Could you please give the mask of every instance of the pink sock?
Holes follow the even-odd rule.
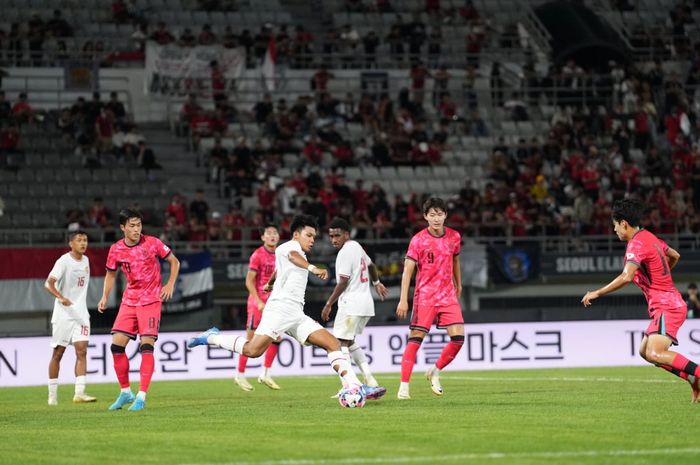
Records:
[[[272,343],[268,348],[265,353],[264,367],[269,368],[271,367],[278,353],[279,349],[279,343]]]
[[[154,372],[154,356],[152,351],[142,351],[141,355],[140,376],[140,385],[139,390],[144,392],[148,392],[148,390],[152,376]]]
[[[238,368],[238,373],[243,374],[245,373],[248,359],[248,357],[243,355],[239,355]]]
[[[688,380],[688,374],[683,371],[681,371],[677,369],[667,365],[657,365],[661,368],[685,380]]]
[[[436,363],[436,367],[441,370],[453,361],[457,354],[461,349],[464,343],[464,336],[455,336],[451,338],[451,340],[443,349],[439,358]]]
[[[672,367],[680,371],[682,371],[688,374],[696,377],[700,377],[700,367],[695,363],[689,360],[682,355],[677,353],[674,358],[672,362]]]
[[[127,356],[124,352],[116,353],[113,352],[113,356],[114,368],[117,378],[121,388],[127,388],[130,386],[129,379],[129,360]]]
[[[409,382],[411,377],[412,372],[416,361],[416,355],[420,347],[422,340],[417,338],[409,338],[408,342],[403,355],[401,366],[401,382]]]

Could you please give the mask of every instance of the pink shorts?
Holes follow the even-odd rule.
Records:
[[[152,337],[157,339],[159,330],[162,302],[156,302],[143,306],[129,306],[122,304],[120,308],[111,331],[112,334],[117,333],[121,333],[126,335],[132,340],[136,339],[136,335]]]
[[[678,345],[677,336],[678,331],[687,318],[687,308],[686,306],[673,309],[655,310],[652,314],[652,320],[645,332],[647,336],[651,334],[660,334],[669,337],[672,341],[674,345]]]
[[[262,317],[262,312],[258,308],[258,306],[254,303],[249,302],[247,308],[247,313],[246,328],[253,330],[257,329]]]
[[[447,306],[421,306],[413,308],[411,319],[410,328],[429,332],[433,322],[439,328],[444,328],[456,324],[464,324],[464,321],[460,305],[455,304]]]

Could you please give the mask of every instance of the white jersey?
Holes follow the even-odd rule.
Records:
[[[300,243],[294,240],[291,240],[277,247],[275,251],[275,263],[276,277],[273,289],[270,295],[268,302],[279,301],[295,302],[303,305],[304,303],[306,286],[308,281],[308,271],[295,265],[289,260],[289,256],[292,251],[299,253],[302,257],[307,258],[301,247]]]
[[[61,256],[56,262],[48,276],[56,279],[55,285],[58,291],[66,298],[73,302],[71,306],[66,307],[61,304],[58,299],[55,299],[53,312],[51,322],[55,324],[61,321],[66,321],[71,320],[85,323],[89,323],[89,315],[86,301],[90,275],[90,268],[88,256],[83,255],[80,261],[73,258],[69,252]]]
[[[374,303],[370,288],[370,279],[368,268],[372,261],[359,243],[353,240],[348,240],[339,251],[336,260],[336,279],[339,283],[342,276],[349,279],[347,287],[338,299],[338,312],[358,316],[374,316]]]

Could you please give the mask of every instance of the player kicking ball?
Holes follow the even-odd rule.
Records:
[[[329,224],[329,239],[334,248],[338,249],[336,260],[336,285],[323,308],[321,316],[324,321],[328,321],[334,304],[338,301],[338,309],[333,326],[333,334],[341,342],[341,350],[348,359],[352,358],[363,374],[366,386],[377,387],[378,383],[372,374],[364,352],[361,346],[355,342],[356,336],[361,334],[368,322],[374,315],[374,303],[370,289],[370,280],[381,300],[385,299],[388,294],[386,287],[380,282],[377,269],[360,244],[350,238],[350,224],[342,218],[335,218]]]
[[[650,232],[640,227],[646,206],[639,201],[627,199],[616,202],[613,206],[612,218],[615,232],[620,240],[627,242],[623,272],[605,286],[597,290],[587,292],[581,301],[585,307],[592,306],[592,301],[620,289],[631,282],[635,283],[642,291],[648,303],[648,313],[652,320],[647,328],[640,346],[640,355],[647,361],[689,382],[692,390],[691,403],[697,403],[700,396],[700,367],[680,354],[669,350],[671,345],[677,345],[677,333],[687,317],[687,305],[675,286],[672,278],[671,271],[680,259],[680,254]]]
[[[266,305],[260,322],[251,341],[242,336],[234,336],[220,335],[218,328],[212,328],[189,340],[188,347],[210,344],[249,357],[256,358],[262,355],[272,343],[285,333],[294,338],[302,344],[311,344],[326,350],[330,365],[341,377],[344,387],[362,386],[347,358],[342,354],[340,342],[317,322],[305,314],[303,310],[305,293],[309,272],[324,280],[328,278],[327,270],[318,268],[308,262],[306,256],[312,249],[316,238],[317,224],[313,217],[306,215],[299,215],[294,218],[291,225],[292,239],[275,249],[275,272],[265,289],[272,291]],[[363,386],[364,391],[367,399],[377,399],[385,394],[386,388]]]
[[[435,395],[442,396],[443,391],[438,374],[454,359],[464,344],[464,322],[459,301],[462,291],[459,255],[461,248],[461,236],[456,230],[444,226],[447,215],[447,203],[441,198],[430,198],[423,205],[424,219],[428,222],[428,227],[419,232],[411,239],[405,260],[401,284],[401,293],[396,312],[398,318],[406,318],[408,311],[408,295],[413,272],[417,268],[417,272],[408,342],[402,358],[401,381],[397,397],[402,400],[410,399],[409,382],[416,360],[417,353],[424,338],[429,332],[434,320],[437,328],[445,328],[451,341],[444,347],[436,364],[427,371],[426,376]]]
[[[90,275],[89,259],[85,254],[88,244],[88,235],[80,230],[69,233],[70,252],[63,255],[56,261],[45,283],[46,290],[55,297],[52,319],[52,339],[51,344],[53,351],[49,366],[48,405],[58,405],[57,391],[60,362],[67,346],[72,344],[76,354],[74,403],[96,402],[96,398],[85,393],[86,380],[87,354],[90,332],[90,321],[86,301]]]

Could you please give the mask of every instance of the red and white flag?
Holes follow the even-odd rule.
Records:
[[[271,34],[268,44],[266,54],[263,61],[261,70],[266,89],[268,91],[274,91],[276,87],[275,76],[276,50],[276,44],[274,35]]]

